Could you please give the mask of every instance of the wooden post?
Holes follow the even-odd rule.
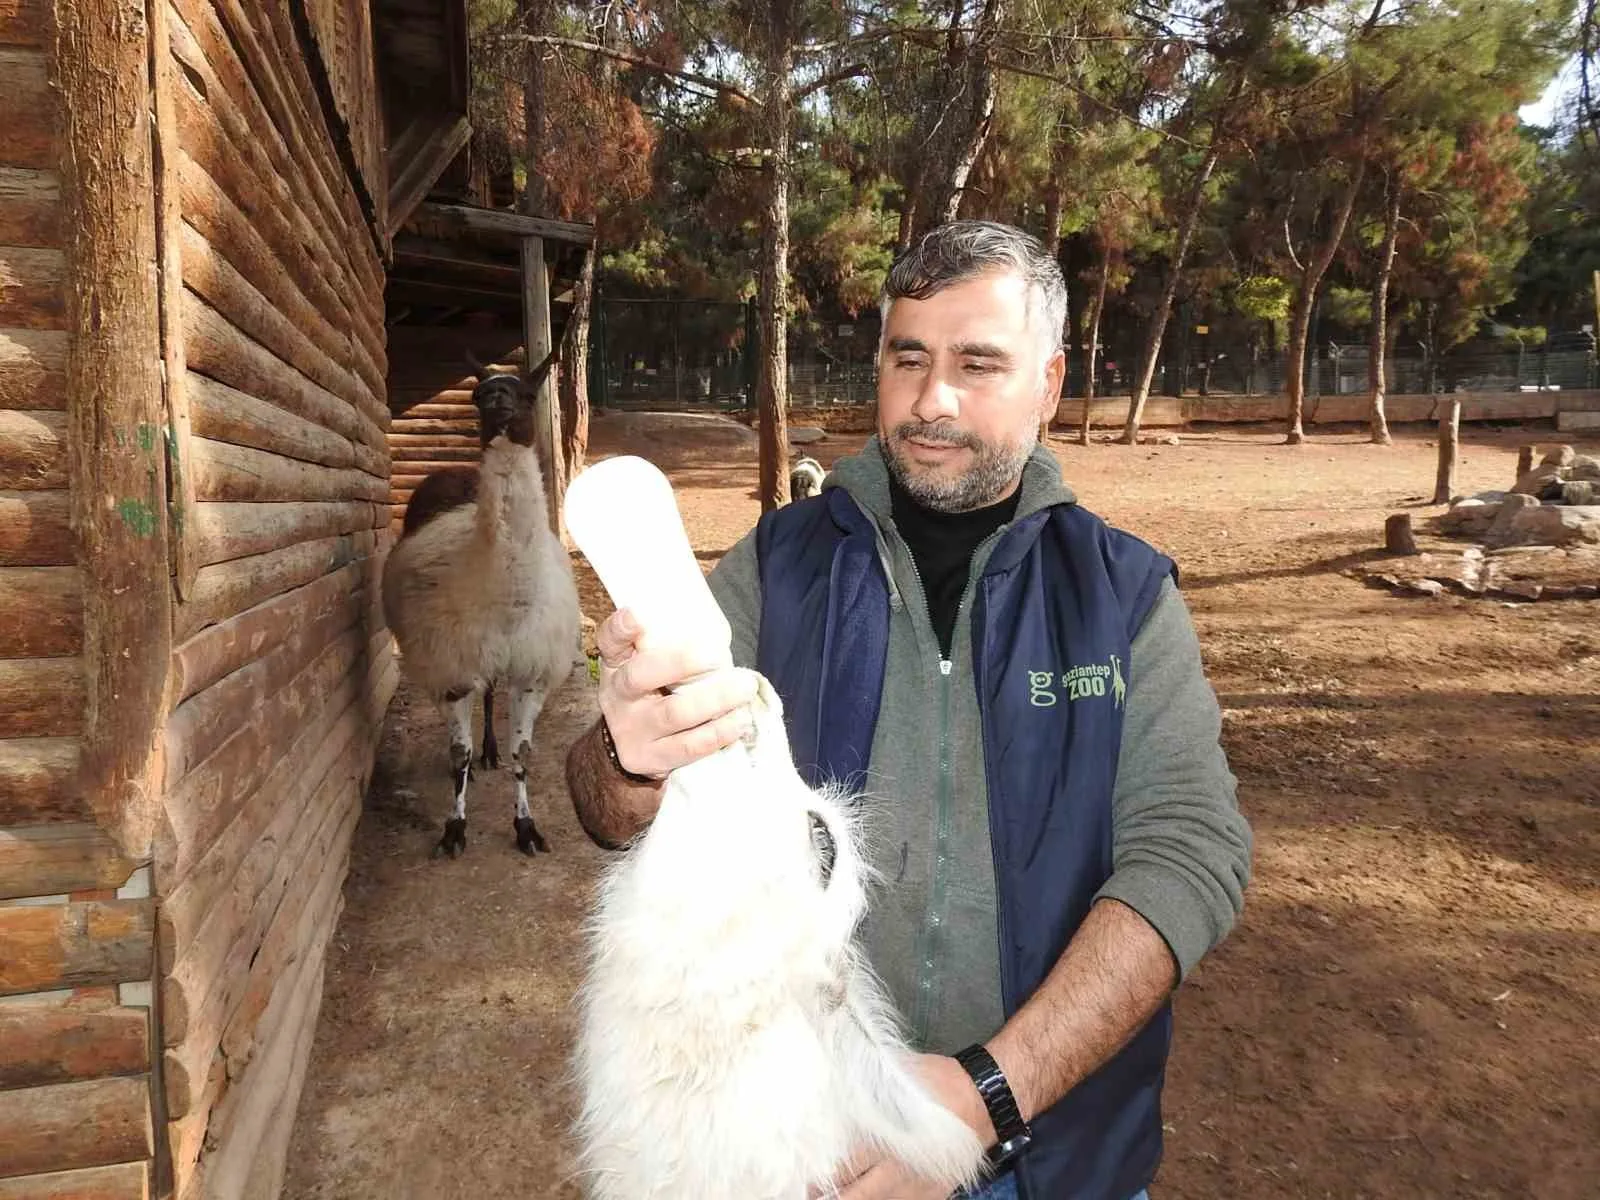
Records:
[[[522,265],[525,377],[546,358],[552,347],[549,290],[542,237],[529,236],[522,239]],[[560,510],[563,474],[560,461],[561,446],[559,416],[551,371],[539,385],[536,404],[536,448],[544,471],[551,528],[561,533]]]
[[[1440,419],[1438,468],[1433,504],[1448,504],[1455,491],[1455,481],[1458,458],[1458,444],[1461,401],[1459,394],[1450,394],[1445,412]]]
[[[191,427],[182,332],[183,286],[181,236],[183,231],[180,174],[180,146],[176,97],[182,86],[178,65],[170,49],[170,16],[167,3],[151,3],[151,72],[155,129],[153,169],[156,183],[156,239],[159,256],[161,348],[172,500],[168,516],[173,585],[180,600],[191,595],[198,567],[193,550],[194,485],[189,463]]]
[[[1519,448],[1518,460],[1516,470],[1516,478],[1520,480],[1525,475],[1533,468],[1538,449],[1536,445],[1525,445]]]
[[[81,788],[97,820],[135,861],[148,857],[160,801],[159,739],[166,713],[166,686],[172,643],[167,517],[166,420],[163,402],[150,108],[150,46],[144,6],[108,0],[59,1],[53,64],[62,122],[60,161],[66,260],[68,430],[73,523],[84,586],[84,661],[87,685]]]
[[[1385,548],[1389,553],[1399,555],[1413,555],[1419,552],[1415,541],[1410,514],[1400,513],[1389,516],[1385,524]]]

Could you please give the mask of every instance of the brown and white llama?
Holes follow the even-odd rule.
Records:
[[[428,475],[407,504],[401,537],[388,557],[383,576],[383,611],[399,647],[404,672],[419,691],[439,702],[449,718],[453,806],[435,853],[460,854],[466,847],[466,788],[472,773],[474,697],[484,694],[484,766],[498,766],[498,748],[493,731],[493,695],[497,688],[508,692],[515,796],[514,830],[518,847],[527,854],[550,849],[531,816],[526,789],[534,726],[548,696],[567,678],[577,658],[580,615],[570,557],[549,525],[545,488],[535,447],[534,397],[556,358],[552,353],[525,384],[516,374],[481,374],[471,396],[479,415],[480,465],[445,468]]]

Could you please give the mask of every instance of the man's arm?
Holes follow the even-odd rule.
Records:
[[[598,720],[570,746],[565,765],[567,785],[581,826],[591,839],[605,849],[621,849],[648,826],[660,804],[665,783],[635,784],[615,770],[605,751]]]

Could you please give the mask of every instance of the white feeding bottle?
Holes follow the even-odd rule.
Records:
[[[651,644],[696,642],[706,646],[712,657],[731,667],[731,628],[710,590],[689,543],[670,482],[655,465],[638,456],[620,456],[598,462],[578,474],[568,486],[564,506],[565,522],[575,542],[593,567],[617,608],[631,609],[645,631],[639,646],[647,649]]]

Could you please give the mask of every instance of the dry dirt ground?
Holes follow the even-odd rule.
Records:
[[[1479,1197],[1579,1200],[1600,1194],[1600,602],[1398,597],[1340,574],[1376,554],[1384,518],[1431,493],[1434,451],[1424,431],[1403,431],[1393,449],[1370,448],[1357,432],[1321,434],[1297,450],[1264,430],[1186,434],[1180,446],[1053,445],[1085,504],[1176,556],[1226,718],[1226,743],[1257,838],[1256,871],[1243,923],[1181,990],[1167,1099],[1168,1153],[1153,1193],[1160,1200]],[[584,841],[562,790],[559,753],[594,711],[589,682],[580,670],[543,720],[537,813],[554,853],[525,861],[512,844],[509,775],[479,776],[469,800],[469,849],[459,862],[428,860],[447,806],[446,739],[438,717],[403,694],[397,700],[355,849],[285,1195],[295,1200],[489,1200],[579,1196],[561,1129],[573,1102],[562,1081],[587,895],[604,855]],[[670,470],[695,547],[708,567],[757,517],[750,438],[706,423],[672,435],[637,417],[597,420],[593,452],[640,451]],[[1464,490],[1507,486],[1519,441],[1555,442],[1551,431],[1474,431],[1465,436]],[[838,434],[809,449],[826,464],[862,439]],[[603,616],[603,597],[585,574],[586,609]]]

